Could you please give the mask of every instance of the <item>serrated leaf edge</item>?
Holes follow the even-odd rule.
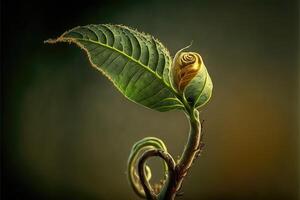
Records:
[[[159,79],[165,86],[176,98],[181,104],[176,104],[168,106],[162,106],[160,107],[165,107],[184,108],[184,104],[180,101],[179,96],[179,95],[172,85],[167,83],[155,72],[150,69],[142,63],[139,61],[129,56],[123,52],[118,49],[112,47],[108,45],[100,43],[99,41],[95,41],[91,40],[83,39],[78,38],[76,39],[69,37],[64,37],[66,34],[74,30],[85,26],[77,26],[63,33],[62,35],[55,39],[49,39],[44,41],[44,43],[54,44],[60,42],[68,42],[69,44],[73,43],[75,44],[85,51],[88,57],[89,61],[89,62],[92,66],[94,68],[102,73],[105,77],[109,79],[112,84],[123,94],[124,93],[120,90],[118,85],[114,83],[114,81],[99,67],[94,63],[93,62],[90,54],[88,50],[81,44],[77,41],[81,41],[90,42],[108,48],[114,51],[116,51],[129,59],[143,67],[146,70]],[[132,29],[126,26],[122,25],[116,25],[114,26],[119,26],[126,29],[135,31],[139,34],[142,34],[149,35],[142,32],[137,31],[136,29]],[[127,99],[144,107],[148,109],[152,109],[131,99],[125,95],[122,95]],[[153,39],[161,45],[163,46],[161,42],[150,35]],[[168,53],[170,52],[165,48],[164,50]],[[170,68],[172,66],[172,62],[171,64]],[[92,25],[96,25],[94,24],[89,24]],[[107,24],[103,24],[101,25],[105,25]],[[160,108],[159,106],[156,108]]]

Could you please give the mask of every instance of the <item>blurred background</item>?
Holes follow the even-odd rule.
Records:
[[[127,1],[117,0],[107,1],[99,0],[95,3],[82,2],[44,1],[10,1],[6,0],[1,2],[1,106],[1,199],[50,199],[119,200],[138,199],[128,185],[126,177],[126,161],[133,143],[146,136],[156,136],[164,141],[174,157],[181,154],[188,135],[188,124],[183,113],[176,111],[161,113],[143,108],[125,99],[106,78],[90,67],[87,57],[80,49],[68,44],[47,45],[42,43],[45,39],[56,37],[65,31],[79,25],[104,23],[123,24],[154,35],[168,48],[173,56],[177,50],[193,42],[191,50],[200,52],[214,83],[213,97],[210,102],[201,112],[201,119],[204,119],[204,134],[205,150],[193,167],[184,182],[183,188],[184,196],[177,199],[192,200],[295,200],[299,198],[299,127],[300,121],[299,98],[298,39],[299,33],[298,2],[290,0],[238,0],[218,1],[214,0],[186,1]],[[160,168],[154,172],[158,177]]]

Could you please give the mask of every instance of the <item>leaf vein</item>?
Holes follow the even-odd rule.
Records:
[[[109,49],[113,50],[121,54],[127,58],[131,60],[135,63],[139,65],[144,69],[148,71],[159,79],[162,83],[162,84],[166,86],[166,88],[176,96],[177,94],[177,92],[167,83],[163,80],[161,76],[157,74],[151,69],[147,66],[144,65],[144,64],[137,60],[129,56],[123,52],[108,45],[104,44],[101,43],[96,41],[84,39],[78,39],[76,40],[82,41],[94,43],[105,47]]]

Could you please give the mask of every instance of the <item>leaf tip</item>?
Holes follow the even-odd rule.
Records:
[[[73,39],[69,38],[65,38],[63,36],[65,35],[63,35],[59,37],[54,39],[52,38],[50,38],[44,41],[44,44],[54,44],[60,42],[64,42],[68,41],[71,42],[69,41]]]
[[[44,41],[44,44],[54,44],[61,41],[61,38],[60,37],[55,39],[50,38]]]
[[[52,38],[46,40],[45,39],[44,44],[53,44],[57,42],[57,39],[50,39]]]

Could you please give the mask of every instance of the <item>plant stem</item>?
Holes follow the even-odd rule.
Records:
[[[196,109],[192,108],[187,108],[186,111],[186,115],[189,121],[190,126],[190,130],[187,143],[179,161],[176,166],[175,169],[174,177],[169,177],[168,180],[165,185],[158,197],[158,200],[171,200],[175,199],[176,195],[176,194],[180,189],[182,185],[183,180],[186,175],[188,170],[191,166],[195,158],[196,158],[200,151],[201,128],[201,125],[199,119],[199,113]]]
[[[180,188],[184,177],[191,166],[194,160],[199,153],[200,151],[201,130],[201,125],[199,119],[199,113],[197,110],[193,110],[193,111],[189,116],[190,130],[187,143],[181,157],[179,162],[176,167],[177,169],[177,173],[179,177],[178,184],[177,182],[178,189]]]

